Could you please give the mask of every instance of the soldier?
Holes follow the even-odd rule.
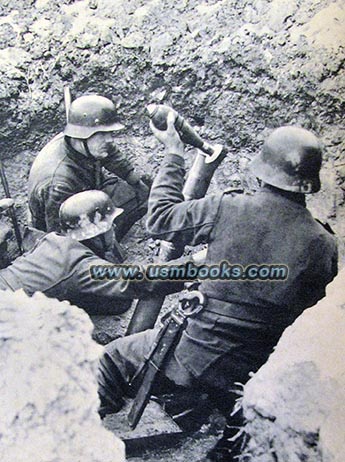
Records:
[[[116,133],[125,127],[118,121],[117,111],[114,104],[107,98],[97,95],[88,95],[80,97],[73,101],[69,109],[68,122],[63,133],[59,134],[44,147],[35,160],[30,171],[28,186],[29,204],[32,224],[35,228],[45,231],[59,231],[59,208],[63,201],[75,193],[86,190],[99,189],[103,190],[111,197],[115,206],[123,208],[125,212],[118,221],[117,228],[117,237],[119,241],[133,224],[146,213],[149,188],[136,173],[133,166],[119,150],[116,145]]]
[[[103,191],[93,190],[79,193],[67,199],[60,208],[61,234],[53,232],[49,233],[41,232],[32,248],[23,255],[19,257],[8,267],[0,271],[0,290],[11,290],[24,289],[27,294],[31,295],[37,291],[43,292],[46,296],[69,301],[74,304],[85,309],[89,314],[119,314],[129,309],[132,299],[151,295],[158,285],[162,290],[178,291],[182,284],[157,284],[143,281],[139,283],[124,280],[98,279],[92,279],[90,269],[92,265],[109,265],[108,261],[104,259],[108,251],[114,247],[114,238],[113,220],[122,213],[122,209],[116,208],[110,199]]]
[[[199,289],[208,299],[208,305],[203,310],[188,319],[187,326],[154,385],[153,393],[164,391],[167,383],[195,390],[207,390],[210,397],[226,416],[228,422],[222,438],[207,456],[207,461],[233,461],[241,451],[241,438],[231,441],[243,423],[240,411],[230,417],[236,395],[232,393],[236,382],[246,383],[250,372],[255,372],[264,364],[285,328],[292,323],[301,312],[314,304],[325,295],[325,287],[334,277],[337,271],[337,252],[335,238],[312,217],[306,207],[305,194],[314,193],[320,189],[319,171],[321,166],[321,148],[318,139],[310,132],[301,128],[286,126],[274,130],[265,143],[261,152],[252,162],[252,170],[262,183],[260,189],[254,194],[227,193],[212,195],[196,200],[184,201],[182,190],[184,174],[184,147],[174,127],[174,116],[169,116],[167,131],[159,131],[151,124],[152,133],[165,145],[167,154],[153,184],[149,201],[148,230],[157,238],[189,245],[208,243],[206,264],[213,265],[225,260],[247,267],[253,264],[280,264],[288,266],[289,276],[285,281],[235,280],[203,280]],[[149,330],[127,337],[118,339],[107,345],[100,365],[99,388],[103,414],[119,407],[124,393],[128,391],[128,381],[143,362],[156,336],[156,330]]]

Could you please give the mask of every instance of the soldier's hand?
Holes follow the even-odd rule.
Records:
[[[150,127],[154,135],[160,142],[164,144],[167,152],[182,156],[184,155],[184,145],[180,138],[178,132],[176,131],[174,123],[175,123],[176,115],[172,111],[168,113],[167,122],[167,130],[160,130],[155,127],[152,121],[150,121]]]
[[[103,166],[108,170],[123,179],[127,181],[127,179],[131,173],[135,169],[131,161],[128,157],[127,153],[125,153],[116,146],[115,143],[110,143],[107,145],[108,157],[103,163]]]

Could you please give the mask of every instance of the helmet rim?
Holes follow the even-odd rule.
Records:
[[[90,221],[86,227],[81,227],[77,229],[68,229],[65,231],[65,235],[73,239],[80,241],[91,239],[105,233],[110,230],[116,217],[117,217],[123,213],[123,209],[119,208],[115,208],[117,209],[110,215],[107,218],[100,221],[96,224]]]
[[[79,97],[72,102],[68,114],[68,120],[64,130],[64,135],[73,138],[86,139],[96,133],[101,132],[119,131],[123,129],[124,125],[118,121],[118,117],[117,110],[113,102],[109,99],[103,96],[96,94],[88,94]]]
[[[96,133],[103,132],[114,132],[119,131],[125,128],[125,126],[118,122],[116,122],[111,125],[102,125],[90,127],[68,123],[64,130],[64,135],[72,138],[81,139],[87,139]]]
[[[273,130],[269,137],[265,141],[259,154],[252,159],[249,165],[250,171],[258,178],[271,185],[284,190],[297,193],[308,194],[317,192],[321,189],[320,172],[322,161],[322,150],[320,142],[316,136],[310,131],[296,126],[283,126]]]
[[[251,161],[249,166],[252,173],[258,178],[266,183],[283,190],[298,193],[309,194],[318,192],[321,188],[321,183],[319,175],[318,175],[313,178],[304,178],[292,177],[282,170],[270,165],[263,161],[259,154]]]

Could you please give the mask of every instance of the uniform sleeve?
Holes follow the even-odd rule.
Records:
[[[127,156],[120,151],[114,147],[110,153],[108,158],[104,160],[102,164],[108,171],[112,173],[125,180],[134,169],[134,167],[131,162],[127,158]]]
[[[69,188],[67,184],[62,183],[58,183],[52,185],[49,190],[45,210],[45,217],[47,232],[60,231],[59,210],[61,205],[64,201],[75,193],[74,191]]]
[[[178,281],[150,281],[146,280],[140,281],[133,281],[106,277],[102,270],[103,268],[107,267],[111,268],[116,266],[106,261],[95,256],[81,259],[75,267],[69,284],[77,289],[77,299],[82,305],[86,306],[97,307],[112,314],[121,314],[129,308],[128,304],[119,303],[119,301],[131,301],[134,299],[143,299],[151,297],[158,294],[163,295],[180,291],[183,287],[183,283]],[[98,268],[98,273],[91,268]]]
[[[182,193],[185,173],[184,160],[178,155],[170,154],[165,157],[158,174],[153,183],[150,195],[149,202],[147,225],[148,230],[154,237],[174,242],[178,242],[181,245],[195,245],[208,242],[210,233],[212,230],[217,216],[220,203],[222,198],[222,194],[210,195],[200,199],[185,201]]]
[[[309,262],[310,269],[307,274],[302,273],[300,276],[300,283],[303,289],[300,299],[304,299],[305,306],[310,307],[314,305],[326,295],[326,287],[334,278],[337,274],[338,270],[338,253],[336,240],[332,237],[319,236],[318,238],[312,241],[309,248],[305,259],[307,260],[309,255],[317,255],[318,257]]]

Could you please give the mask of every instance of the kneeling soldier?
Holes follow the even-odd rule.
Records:
[[[115,206],[123,208],[126,213],[118,220],[117,239],[120,240],[133,224],[146,213],[149,188],[136,173],[132,164],[120,151],[116,144],[116,134],[125,127],[119,122],[116,107],[109,99],[99,95],[86,95],[78,98],[72,102],[68,115],[68,122],[63,132],[54,137],[41,151],[36,158],[30,170],[28,185],[29,206],[32,225],[37,229],[48,232],[53,231],[59,231],[59,209],[62,202],[75,193],[87,190],[100,189],[109,195]]]
[[[165,145],[167,154],[153,184],[149,202],[148,229],[157,238],[189,245],[208,243],[206,265],[216,265],[225,260],[246,268],[251,265],[285,265],[289,271],[287,280],[204,280],[198,289],[208,300],[207,306],[190,318],[173,352],[156,378],[153,389],[154,393],[165,391],[167,386],[180,386],[194,390],[206,390],[228,419],[222,439],[208,455],[206,460],[234,462],[241,451],[239,439],[235,443],[231,440],[244,423],[239,412],[230,417],[234,402],[233,390],[236,382],[246,383],[250,372],[256,372],[266,361],[284,330],[307,308],[313,305],[325,295],[325,287],[337,273],[337,249],[334,237],[312,217],[306,207],[305,194],[317,192],[320,188],[319,172],[321,165],[321,148],[318,139],[309,131],[295,127],[282,127],[274,130],[263,146],[263,150],[252,163],[252,171],[262,182],[261,188],[253,195],[232,193],[210,195],[202,199],[185,201],[182,194],[184,174],[184,146],[174,126],[174,117],[169,116],[167,131],[160,131],[150,124],[155,136]],[[129,391],[128,384],[149,353],[157,335],[156,330],[149,330],[116,340],[107,345],[100,365],[99,388],[103,412],[119,409],[122,396]]]
[[[80,192],[66,200],[62,205],[60,210],[61,234],[53,232],[47,234],[42,232],[31,249],[22,256],[18,257],[9,267],[0,271],[0,290],[13,290],[24,289],[27,294],[31,295],[38,290],[49,297],[66,300],[84,309],[90,314],[117,314],[122,313],[128,309],[133,299],[149,296],[157,289],[169,292],[179,291],[181,284],[158,283],[142,281],[138,282],[121,279],[93,279],[90,270],[91,266],[109,266],[109,262],[103,258],[114,248],[115,239],[113,221],[124,211],[115,207],[110,199],[104,192],[96,190]]]

